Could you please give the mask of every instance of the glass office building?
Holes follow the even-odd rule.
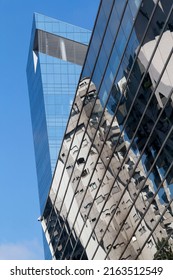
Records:
[[[42,216],[48,195],[55,167],[64,132],[66,127],[74,96],[84,60],[91,32],[82,28],[36,13],[34,15],[29,52],[27,67],[27,74],[29,94],[34,143],[36,164],[38,183],[39,195],[41,214]]]
[[[73,104],[68,124],[63,141],[47,203],[42,218],[42,226],[54,259],[72,259],[76,258],[101,259],[157,259],[164,246],[173,246],[173,95],[173,59],[172,55],[173,47],[173,4],[171,0],[101,0],[92,36]],[[156,250],[159,240],[163,246]],[[68,250],[69,242],[72,250]]]
[[[36,159],[41,211],[42,212],[46,201],[59,150],[69,115],[79,77],[86,52],[90,36],[90,32],[86,30],[39,14],[35,14],[33,23],[31,40],[27,68],[27,73],[29,93],[33,131]]]

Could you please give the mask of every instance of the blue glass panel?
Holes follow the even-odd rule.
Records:
[[[138,9],[142,0],[129,0],[129,3],[128,4],[130,7],[133,17],[135,17]]]

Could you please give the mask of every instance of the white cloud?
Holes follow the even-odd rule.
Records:
[[[0,260],[36,260],[43,259],[43,251],[41,246],[37,240],[32,240],[30,241],[25,241],[13,243],[8,243],[0,244]]]

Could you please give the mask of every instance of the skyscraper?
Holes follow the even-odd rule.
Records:
[[[86,258],[91,259],[155,259],[159,253],[156,249],[157,241],[161,241],[163,246],[168,243],[172,247],[173,229],[173,209],[172,205],[173,195],[173,101],[172,93],[173,77],[173,59],[172,55],[173,45],[173,7],[172,0],[101,0],[98,13],[87,54],[73,104],[70,117],[63,141],[47,203],[42,218],[42,224],[53,258],[60,259]],[[70,244],[72,251],[68,250]]]
[[[40,14],[35,13],[34,15],[29,52],[27,67],[27,74],[29,94],[31,114],[33,133],[38,184],[41,215],[43,214],[44,209],[51,183],[53,174],[66,125],[69,115],[79,77],[84,60],[90,36],[90,31],[84,29],[67,23],[56,20]]]

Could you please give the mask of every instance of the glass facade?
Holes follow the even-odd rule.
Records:
[[[67,123],[76,88],[79,78],[86,53],[88,44],[90,37],[90,31],[36,13],[34,15],[29,53],[27,67],[27,74],[29,94],[34,143],[37,174],[41,215],[42,215],[48,195],[59,151]]]
[[[90,31],[59,21],[40,14],[35,14],[34,17],[29,55],[28,59],[27,72],[32,122],[33,126],[33,132],[35,149],[37,170],[40,199],[41,213],[43,212],[55,166],[68,118],[81,70],[81,65],[73,63],[68,61],[66,56],[68,46],[63,45],[63,40],[68,39],[72,46],[77,42],[83,51],[81,55],[81,59],[83,62],[90,36]],[[56,37],[62,39],[62,53],[65,52],[64,56],[54,57],[49,55],[49,45],[54,44],[57,42]],[[57,36],[48,38],[44,38],[44,34],[49,34]]]
[[[156,259],[159,254],[156,249],[158,240],[162,241],[162,249],[167,242],[171,247],[173,243],[173,145],[173,98],[172,94],[173,76],[172,37],[173,33],[173,5],[171,0],[121,0],[102,0],[100,6],[77,92],[73,103],[70,117],[55,171],[55,179],[52,184],[49,196],[52,205],[50,211],[43,214],[42,225],[53,257],[60,259],[72,259],[79,256],[75,253],[80,242],[84,249],[78,258],[99,259]],[[76,239],[75,243],[71,242],[73,250],[70,255],[66,253],[70,240],[75,235]],[[69,228],[67,242],[63,244],[63,235],[67,221]],[[59,228],[59,216],[63,214],[64,221]],[[52,227],[51,222],[57,216]]]

